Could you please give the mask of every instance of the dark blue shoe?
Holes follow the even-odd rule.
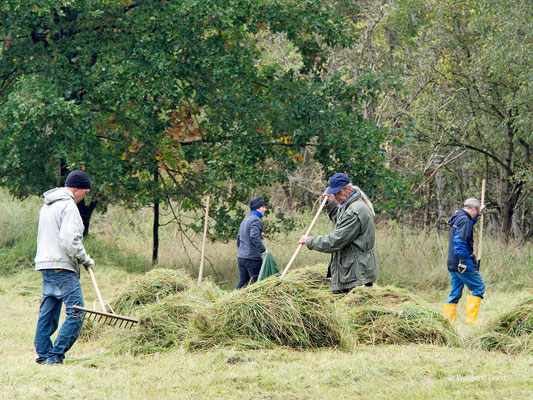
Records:
[[[63,364],[63,357],[56,355],[55,355],[46,359],[46,365],[52,365]]]
[[[44,364],[46,362],[46,358],[42,357],[38,357],[35,361],[36,361],[36,363],[40,364]]]

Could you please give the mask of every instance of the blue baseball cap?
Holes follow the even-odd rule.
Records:
[[[330,178],[329,182],[329,186],[327,190],[326,189],[326,194],[337,194],[342,188],[343,187],[350,183],[350,180],[346,174],[342,173],[336,173]]]

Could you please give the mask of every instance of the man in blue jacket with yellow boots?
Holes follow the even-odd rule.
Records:
[[[448,223],[450,225],[449,248],[448,254],[447,267],[451,277],[451,289],[450,294],[444,307],[444,314],[454,326],[456,318],[456,307],[459,300],[462,296],[462,292],[465,285],[473,292],[467,297],[466,312],[466,323],[471,324],[476,324],[481,301],[485,291],[485,286],[479,272],[479,264],[474,254],[473,245],[473,226],[477,221],[477,217],[483,210],[478,200],[474,198],[470,198],[464,201],[464,208],[456,212],[450,219]]]

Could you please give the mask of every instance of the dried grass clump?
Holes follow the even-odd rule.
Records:
[[[516,354],[520,353],[533,354],[533,297],[530,297],[520,303],[498,318],[487,325],[483,330],[480,336],[473,339],[472,344],[480,347],[486,350],[496,350],[511,354]]]
[[[176,293],[183,292],[193,285],[193,280],[188,276],[184,270],[175,270],[160,268],[156,268],[146,273],[135,281],[130,287],[118,294],[112,303],[113,309],[119,314],[162,300],[166,297]]]
[[[168,296],[162,301],[150,304],[144,308],[139,316],[139,326],[137,334],[132,340],[132,344],[128,346],[128,350],[134,353],[152,353],[158,351],[162,351],[180,345],[188,335],[191,318],[198,310],[215,301],[222,295],[221,290],[215,285],[209,281],[205,281],[200,284],[192,286],[186,291]]]
[[[306,282],[308,286],[314,289],[321,290],[330,290],[331,284],[330,278],[326,278],[328,269],[327,265],[320,264],[312,266],[296,269],[288,273],[284,278],[285,281],[290,282]]]
[[[83,322],[83,325],[78,338],[79,342],[88,342],[92,340],[96,339],[101,336],[106,326],[105,324],[95,322],[94,320],[86,318]]]
[[[261,347],[270,347],[277,345],[298,348],[336,347],[344,345],[343,327],[336,316],[335,310],[324,295],[315,289],[307,281],[297,282],[281,280],[277,277],[272,277],[241,290],[230,293],[199,312],[193,317],[192,324],[193,335],[188,344],[190,348],[202,348],[218,345],[235,345],[254,348]]]
[[[421,300],[407,291],[403,289],[390,286],[379,286],[375,285],[371,287],[360,286],[350,292],[340,300],[340,303],[349,307],[376,306],[380,306],[389,309],[396,309],[401,304],[408,303],[421,304]]]
[[[460,345],[460,340],[455,330],[443,316],[420,306],[412,305],[403,306],[397,311],[374,305],[355,308],[348,311],[348,319],[350,327],[354,330],[359,343],[370,344],[394,344],[398,345],[415,343],[422,344],[445,345]]]

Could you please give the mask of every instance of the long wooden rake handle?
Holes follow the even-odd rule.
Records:
[[[482,252],[482,248],[483,228],[483,223],[484,213],[482,213],[480,217],[479,239],[478,241],[477,258],[478,262],[481,258]],[[485,188],[485,179],[483,179],[482,182],[481,206],[482,207],[484,206]]]
[[[100,304],[103,312],[107,313],[107,311],[105,307],[105,304],[97,284],[92,267],[89,267],[88,270],[90,276],[94,287]]]
[[[206,212],[204,226],[203,240],[202,244],[201,253],[201,258],[199,271],[198,282],[199,284],[202,280],[203,276],[204,266],[205,251],[207,236],[208,224],[209,208],[210,198],[208,195],[206,202]]]
[[[305,236],[308,236],[310,232],[317,220],[328,199],[329,198],[325,197],[324,198],[317,212],[308,229],[305,234]],[[280,277],[281,278],[283,278],[286,274],[290,268],[295,259],[303,246],[303,244],[299,244],[297,248],[289,262]]]

